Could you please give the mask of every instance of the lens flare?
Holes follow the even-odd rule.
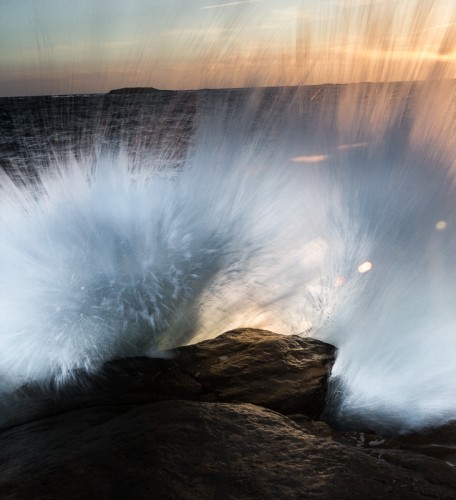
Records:
[[[373,265],[370,261],[366,261],[361,264],[357,267],[359,273],[364,274],[372,270],[373,266]]]

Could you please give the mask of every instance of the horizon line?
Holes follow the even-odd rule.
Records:
[[[345,82],[330,82],[310,84],[286,85],[253,86],[237,87],[204,87],[193,89],[179,89],[159,88],[151,86],[130,86],[113,88],[107,91],[99,92],[87,92],[65,93],[60,94],[56,93],[11,95],[0,95],[0,99],[15,98],[48,97],[94,96],[109,95],[111,92],[126,89],[152,89],[158,92],[200,92],[204,91],[231,90],[260,90],[284,88],[297,88],[331,86],[340,86],[370,84],[410,84],[430,82],[435,82],[456,81],[456,78],[446,78],[444,79],[402,80],[363,81]]]

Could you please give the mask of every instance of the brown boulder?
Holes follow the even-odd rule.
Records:
[[[358,449],[344,446],[305,432],[286,417],[254,405],[181,401],[165,401],[136,407],[112,407],[96,406],[62,414],[3,433],[0,438],[0,495],[6,499],[85,499],[94,498],[221,499],[275,498],[286,499],[313,498],[335,499],[352,498],[366,499],[387,496],[392,499],[421,498],[453,498],[456,490],[455,474],[450,467],[439,467],[446,476],[445,485],[438,484],[417,469],[415,455],[408,455],[412,463],[406,464],[403,458],[395,467],[389,459],[372,457]],[[438,462],[426,456],[420,466],[429,469]]]
[[[214,339],[180,349],[176,361],[180,369],[201,383],[203,391],[201,400],[225,402],[247,402],[275,410],[283,414],[287,414],[300,412],[315,418],[320,417],[324,408],[327,381],[335,356],[335,348],[331,345],[313,339],[296,336],[285,336],[262,330],[240,329],[228,332]]]
[[[14,401],[1,412],[0,430],[38,418],[73,409],[92,405],[95,399],[101,404],[142,404],[172,399],[248,403],[256,404],[285,414],[302,413],[314,418],[320,417],[324,408],[328,377],[335,357],[335,348],[331,345],[314,339],[280,335],[268,331],[251,329],[240,329],[227,332],[216,338],[193,345],[178,348],[169,359],[128,358],[106,363],[101,373],[94,375],[76,373],[76,382],[54,391],[31,385],[24,387],[13,397]]]
[[[243,329],[229,332],[215,339],[178,349],[172,359],[131,358],[108,363],[98,375],[76,374],[77,382],[58,390],[31,385],[22,388],[3,410],[3,429],[0,433],[0,499],[89,499],[96,498],[217,499],[280,498],[363,499],[452,498],[456,498],[456,470],[442,460],[403,449],[404,443],[356,433],[343,433],[316,419],[322,413],[328,374],[336,352],[332,346],[310,339],[282,336],[258,330]]]

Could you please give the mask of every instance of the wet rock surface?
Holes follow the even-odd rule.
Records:
[[[229,332],[215,339],[178,349],[172,359],[133,358],[109,362],[98,376],[78,375],[78,381],[59,391],[31,386],[23,387],[9,407],[4,409],[0,440],[0,498],[47,498],[51,499],[116,498],[180,498],[186,499],[253,498],[456,498],[456,469],[451,465],[450,446],[444,454],[431,452],[440,438],[442,444],[454,427],[392,439],[358,433],[336,431],[318,419],[323,411],[327,380],[335,354],[334,347],[317,341],[293,336],[285,337],[261,330],[242,329]]]

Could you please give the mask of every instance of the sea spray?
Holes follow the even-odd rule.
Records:
[[[213,337],[232,327],[248,326],[317,337],[335,344],[339,351],[332,378],[328,413],[345,427],[362,426],[392,433],[455,419],[456,393],[454,286],[456,276],[454,222],[454,147],[450,139],[454,124],[453,81],[432,85],[386,84],[228,92],[202,92],[195,121],[198,126],[179,169],[170,168],[165,157],[151,155],[150,162],[135,163],[130,151],[96,155],[89,161],[75,160],[38,170],[38,180],[3,175],[0,220],[0,371],[4,392],[28,381],[64,380],[78,368],[95,371],[107,359],[144,354],[156,355],[182,344]]]
[[[369,428],[386,433],[401,432],[440,424],[456,418],[456,318],[454,310],[456,295],[456,275],[454,222],[456,214],[454,171],[455,145],[451,137],[455,131],[455,81],[417,83],[409,88],[407,100],[402,97],[395,106],[385,95],[369,104],[372,114],[381,111],[387,125],[376,146],[370,146],[364,162],[347,164],[341,177],[356,184],[344,206],[356,208],[360,232],[368,238],[373,269],[368,274],[367,286],[359,293],[353,293],[349,306],[334,317],[335,321],[322,337],[339,346],[339,354],[332,372],[328,413],[335,422],[346,428]],[[355,123],[361,124],[364,110],[361,104]],[[372,131],[378,126],[374,120]],[[352,175],[356,170],[358,179]]]
[[[297,145],[285,141],[286,136],[275,138],[283,143],[265,143],[263,139],[274,121],[259,127],[238,110],[215,118],[212,112],[207,116],[181,172],[133,165],[126,154],[97,158],[95,162],[75,161],[37,172],[39,180],[2,176],[0,235],[1,272],[0,295],[0,370],[4,391],[26,382],[53,378],[62,381],[76,369],[95,370],[108,359],[145,354],[157,355],[178,345],[218,335],[231,326],[277,326],[284,333],[306,333],[318,327],[329,313],[334,276],[332,253],[342,251],[342,227],[332,227],[334,200],[325,197],[323,180],[289,162],[288,151]]]

